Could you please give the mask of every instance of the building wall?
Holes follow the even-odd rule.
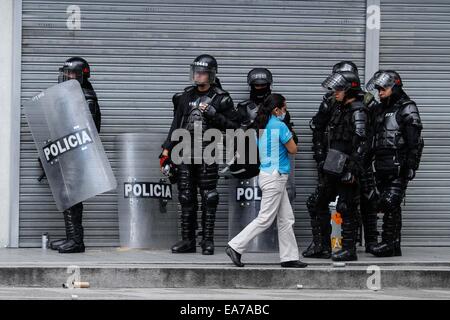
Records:
[[[9,150],[15,146],[11,146],[11,120],[12,94],[12,68],[13,28],[13,0],[2,0],[0,3],[0,20],[2,23],[0,30],[0,37],[1,41],[0,50],[0,99],[1,103],[0,108],[0,162],[0,247],[8,245],[9,239],[10,215],[10,154]]]

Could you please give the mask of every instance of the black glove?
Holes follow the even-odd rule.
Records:
[[[203,115],[204,114],[206,118],[210,119],[214,118],[214,117],[216,113],[216,108],[214,107],[210,104],[209,103],[203,111]]]
[[[169,156],[166,156],[161,153],[159,156],[160,162],[160,166],[162,170],[162,173],[169,178],[169,182],[173,184],[177,182],[178,178],[178,168],[173,162]]]

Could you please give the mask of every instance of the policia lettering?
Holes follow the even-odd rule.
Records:
[[[124,198],[152,198],[165,199],[172,200],[172,193],[171,184],[154,183],[146,182],[136,182],[130,183],[126,182],[128,183],[124,183]]]
[[[193,132],[195,123],[200,123],[203,132],[211,128],[222,130],[239,128],[238,116],[230,96],[226,91],[222,89],[216,76],[218,69],[216,58],[205,54],[197,57],[191,65],[191,77],[193,85],[185,88],[183,92],[175,94],[172,99],[174,107],[174,117],[166,140],[162,146],[163,150],[160,156],[160,164],[162,168],[169,168],[162,171],[171,177],[171,182],[177,182],[179,199],[181,206],[181,223],[182,239],[171,247],[173,253],[179,253],[196,252],[197,209],[198,211],[197,188],[201,196],[202,224],[201,240],[202,254],[209,255],[214,254],[214,230],[216,209],[219,201],[219,195],[217,190],[218,172],[218,163],[207,164],[203,162],[199,164],[182,163],[175,166],[170,159],[170,153],[176,143],[171,140],[172,133],[178,128],[183,128]],[[202,152],[208,143],[203,142],[202,147]],[[172,175],[176,171],[177,179]],[[192,146],[198,145],[192,142]],[[197,152],[191,152],[192,156]]]
[[[74,132],[68,135],[50,143],[48,145],[44,146],[43,151],[46,158],[47,162],[51,162],[56,159],[60,156],[70,151],[78,148],[83,147],[93,142],[92,138],[87,128]]]
[[[100,132],[101,120],[101,114],[96,94],[88,78],[90,77],[90,67],[88,63],[85,59],[78,57],[72,57],[67,60],[59,70],[58,82],[60,83],[68,80],[75,79],[80,83],[82,89],[87,103],[93,118],[97,131]],[[63,212],[65,224],[66,238],[53,241],[49,244],[51,249],[56,250],[60,253],[76,253],[85,251],[84,239],[84,230],[82,224],[83,205],[81,202]],[[47,161],[51,161],[57,157],[76,148],[83,147],[92,142],[92,138],[87,129],[82,129],[66,137],[59,139],[51,144],[47,145],[44,149]],[[47,146],[50,152],[46,151]]]

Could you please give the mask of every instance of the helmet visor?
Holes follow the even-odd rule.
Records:
[[[82,85],[83,81],[83,75],[81,70],[76,70],[65,68],[60,68],[59,71],[58,81],[59,83],[70,80],[75,79],[73,80],[78,80]]]
[[[216,76],[216,72],[215,71],[203,66],[193,65],[191,65],[190,72],[190,78],[192,82],[196,85],[210,84],[214,84],[215,82]]]
[[[322,83],[322,87],[327,90],[332,91],[344,91],[349,89],[350,85],[346,78],[342,75],[338,73],[333,73],[325,79]]]
[[[369,81],[366,86],[367,91],[374,91],[381,87],[382,88],[392,88],[395,84],[395,80],[394,76],[386,72],[379,72],[374,75]]]

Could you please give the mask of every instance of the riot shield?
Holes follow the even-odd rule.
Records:
[[[258,177],[254,177],[249,179],[229,179],[228,219],[228,234],[230,240],[245,228],[250,222],[256,218],[260,210],[261,198],[261,191],[258,185]],[[249,244],[247,248],[247,252],[271,252],[278,251],[278,234],[276,218],[272,225],[262,233],[254,238]],[[295,156],[289,155],[291,163],[291,172],[286,187],[292,207],[295,197]]]
[[[80,85],[77,80],[70,80],[51,87],[24,103],[23,108],[25,114],[45,172],[58,210],[63,211],[82,201],[116,188],[117,184],[94,123]]]
[[[123,248],[168,249],[177,239],[178,230],[177,225],[178,221],[177,206],[178,202],[176,187],[172,186],[167,179],[165,179],[160,171],[158,155],[161,151],[160,147],[165,139],[166,135],[147,133],[128,133],[119,135],[116,139],[116,148],[118,152],[119,166],[118,178],[119,186],[117,194],[118,204],[120,244]]]

